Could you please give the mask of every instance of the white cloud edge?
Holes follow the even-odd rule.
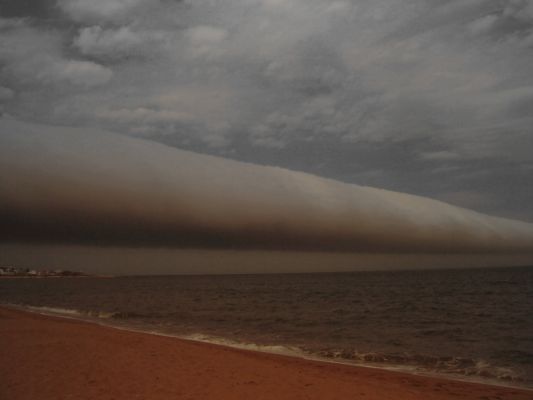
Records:
[[[356,251],[361,240],[386,252],[388,247],[402,251],[422,250],[425,244],[431,253],[438,250],[446,252],[533,252],[533,224],[492,217],[422,197],[344,183],[279,168],[265,167],[182,151],[151,142],[95,130],[30,124],[3,117],[0,121],[2,164],[0,175],[0,200],[7,209],[23,208],[27,213],[61,213],[62,209],[75,209],[82,215],[106,215],[110,218],[144,220],[155,223],[159,220],[168,229],[175,229],[178,236],[185,224],[199,230],[227,232],[237,237],[252,232],[262,234],[262,230],[279,229],[280,246],[284,236],[295,238],[303,247],[323,238],[326,249],[337,241],[349,249],[351,240]],[[24,184],[12,178],[29,173],[31,177]],[[72,198],[91,198],[80,204],[72,204]],[[65,182],[77,182],[72,188]]]

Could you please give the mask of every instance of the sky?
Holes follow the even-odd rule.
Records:
[[[352,1],[312,0],[230,0],[226,1],[124,0],[3,0],[0,4],[0,111],[4,117],[32,125],[82,127],[91,132],[107,131],[202,154],[305,172],[347,183],[424,196],[491,215],[533,222],[533,51],[533,2],[526,0],[356,0]]]
[[[217,266],[222,258],[234,270],[235,252],[246,251],[253,269],[269,260],[277,270],[295,258],[291,256],[279,263],[280,253],[304,253],[307,257],[296,257],[299,263],[305,263],[313,253],[356,254],[361,261],[397,266],[406,264],[395,260],[400,254],[406,262],[421,254],[435,259],[431,266],[442,264],[442,255],[464,256],[449,261],[463,260],[473,255],[486,264],[489,256],[511,256],[508,261],[533,262],[533,224],[486,215],[429,198],[353,184],[277,167],[270,167],[182,150],[152,141],[94,129],[28,123],[4,116],[0,122],[0,241],[5,245],[2,252],[18,251],[16,245],[27,244],[17,252],[42,263],[35,246],[52,246],[56,252],[69,245],[108,249],[108,257],[116,259],[113,247],[126,249],[124,254],[140,254],[127,250],[133,248],[151,250],[150,263],[180,254],[160,249],[182,250],[177,266],[181,273],[191,269],[191,264],[208,264],[208,258],[198,255],[211,255]],[[322,269],[346,269],[347,257],[323,257]],[[157,270],[169,261],[156,263]],[[306,268],[317,267],[314,259]],[[389,256],[367,258],[366,254]],[[98,255],[93,251],[86,260]],[[190,250],[205,250],[202,254]]]

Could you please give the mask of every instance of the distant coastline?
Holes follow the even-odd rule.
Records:
[[[93,275],[82,272],[76,271],[57,269],[33,269],[9,266],[0,267],[0,279],[3,278],[63,278],[68,277],[70,278],[75,277],[99,277],[94,275]]]

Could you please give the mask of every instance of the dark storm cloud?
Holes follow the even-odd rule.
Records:
[[[0,3],[0,17],[7,18],[31,18],[44,19],[53,16],[55,13],[54,9],[55,1],[53,0],[3,0]]]
[[[530,0],[352,0],[258,0],[246,1],[72,0],[28,2],[8,0],[0,3],[0,111],[20,119],[78,126],[96,126],[190,150],[253,162],[288,167],[346,181],[431,196],[481,211],[533,221],[533,184],[527,182],[533,165],[533,119],[530,112],[533,102],[533,7]]]
[[[529,253],[533,250],[533,225],[484,215],[425,198],[343,183],[285,169],[265,167],[182,151],[151,142],[94,130],[29,124],[3,117],[0,121],[0,240],[13,242],[70,243],[210,248],[402,253]]]

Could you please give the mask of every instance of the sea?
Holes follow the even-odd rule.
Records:
[[[356,272],[338,273],[238,275],[136,276],[113,277],[0,279],[0,304],[47,314],[83,319],[102,324],[249,349],[365,366],[407,371],[418,374],[443,375],[451,378],[533,388],[533,267],[508,268]]]

